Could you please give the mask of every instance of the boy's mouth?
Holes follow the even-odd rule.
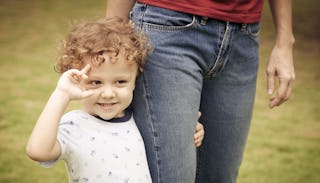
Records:
[[[117,103],[118,102],[113,102],[111,103],[97,103],[97,105],[98,105],[104,109],[109,109],[116,105]]]

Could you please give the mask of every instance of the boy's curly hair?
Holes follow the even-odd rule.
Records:
[[[88,55],[91,59],[92,65],[98,65],[105,61],[103,56],[108,55],[111,62],[115,62],[120,51],[123,52],[127,60],[132,63],[136,62],[141,72],[145,61],[146,57],[151,48],[148,42],[145,34],[134,29],[134,23],[118,18],[114,18],[112,19],[101,19],[96,21],[81,23],[74,27],[63,41],[59,48],[61,52],[54,69],[59,73],[62,73],[70,69],[76,68],[77,69],[81,69],[84,65],[83,57]]]

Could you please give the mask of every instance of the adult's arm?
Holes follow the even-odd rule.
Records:
[[[106,0],[106,18],[118,17],[126,19],[129,19],[129,15],[132,8],[135,2],[135,0]]]
[[[270,96],[269,103],[269,107],[272,108],[280,105],[289,99],[291,94],[292,86],[295,76],[293,61],[293,51],[294,37],[292,29],[292,0],[269,0],[269,3],[273,18],[275,26],[276,34],[275,44],[268,62],[267,69],[267,91]]]

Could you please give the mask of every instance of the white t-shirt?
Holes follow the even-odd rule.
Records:
[[[64,160],[67,165],[69,178],[69,182],[76,183],[109,183],[152,183],[147,162],[144,143],[137,127],[131,113],[127,113],[123,118],[118,118],[108,121],[103,120],[88,114],[80,110],[76,110],[65,114],[62,118],[60,123],[58,135],[58,140],[61,146],[62,152],[59,159]],[[52,166],[56,161],[51,162],[45,162],[41,165],[48,167]]]

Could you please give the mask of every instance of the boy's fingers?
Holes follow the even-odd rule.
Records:
[[[87,74],[88,74],[91,68],[90,64],[88,64],[83,68],[82,68],[80,72],[81,72],[81,76],[83,79],[87,79],[88,78]]]
[[[204,135],[204,131],[199,131],[201,132],[198,132],[194,134],[194,138],[195,140],[200,139],[202,139]]]
[[[196,126],[196,132],[203,130],[203,125],[202,124],[198,122]]]
[[[196,132],[200,130],[201,128],[201,127],[198,123],[196,126]]]
[[[71,76],[72,78],[73,79],[78,82],[82,79],[81,78],[82,73],[78,70],[72,70]]]
[[[83,69],[82,67],[81,71],[83,74],[87,74],[89,71],[91,67],[90,64],[87,64]]]
[[[196,141],[195,143],[196,147],[200,147],[202,143],[200,142],[202,141]]]
[[[94,94],[93,91],[89,90],[83,91],[83,95],[82,93],[83,96],[81,97],[86,98]]]
[[[90,70],[91,67],[90,64],[87,64],[85,67],[80,70],[76,69],[71,69],[67,72],[70,72],[70,74],[73,79],[78,82],[82,79],[84,79],[88,78],[87,74]]]
[[[194,138],[195,140],[199,138],[200,135],[197,133],[195,135],[194,133]]]
[[[198,118],[199,120],[202,114],[199,110],[198,114]]]

